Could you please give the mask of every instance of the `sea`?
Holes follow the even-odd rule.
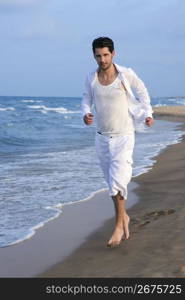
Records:
[[[88,200],[96,193],[107,188],[95,151],[94,138],[96,130],[95,125],[87,126],[83,123],[81,111],[81,98],[77,97],[28,97],[0,96],[0,103],[0,247],[6,247],[29,238],[35,234],[36,229],[44,225],[45,223],[63,213],[61,208],[65,205],[72,205],[74,202]],[[161,120],[155,120],[153,127],[149,128],[144,125],[136,131],[136,140],[134,152],[133,177],[149,171],[155,163],[155,156],[165,149],[168,145],[179,143],[184,133],[181,129],[181,123]],[[185,105],[185,97],[159,97],[151,99],[151,104],[155,106],[176,105]]]

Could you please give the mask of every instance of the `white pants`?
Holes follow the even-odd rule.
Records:
[[[132,158],[135,140],[135,134],[121,136],[117,137],[110,137],[100,134],[96,133],[95,140],[95,144],[96,150],[104,176],[109,188],[109,196],[115,196],[120,190],[120,193],[125,200],[127,199],[127,186],[131,179],[132,175],[132,168],[133,160]]]

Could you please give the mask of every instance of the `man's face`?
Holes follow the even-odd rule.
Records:
[[[104,71],[108,69],[112,64],[112,60],[114,55],[115,55],[115,51],[114,51],[111,53],[108,48],[109,47],[104,47],[102,48],[95,48],[95,50],[94,57],[100,69],[104,70]]]

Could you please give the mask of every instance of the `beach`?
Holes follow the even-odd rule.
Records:
[[[185,173],[185,138],[180,143],[169,146],[156,157],[154,157],[155,163],[150,171],[134,178],[129,186],[129,201],[136,204],[127,210],[130,217],[130,238],[122,242],[118,247],[111,249],[105,246],[112,232],[114,224],[114,214],[112,201],[108,195],[107,190],[96,193],[91,200],[80,202],[73,205],[66,205],[63,209],[63,214],[38,229],[33,237],[20,243],[0,249],[0,256],[1,264],[0,277],[11,277],[74,278],[86,278],[101,277],[105,278],[158,277],[164,278],[173,277],[185,277],[185,264],[184,257],[185,249],[184,222],[185,208],[184,201],[185,187],[184,183]],[[175,107],[173,110],[154,108],[154,118],[178,122],[185,122],[185,114]],[[184,123],[181,130],[185,130]]]

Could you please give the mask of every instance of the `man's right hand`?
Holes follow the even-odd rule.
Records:
[[[90,113],[86,113],[88,114],[84,115],[83,119],[86,125],[91,125],[93,123],[93,119],[94,115]]]

